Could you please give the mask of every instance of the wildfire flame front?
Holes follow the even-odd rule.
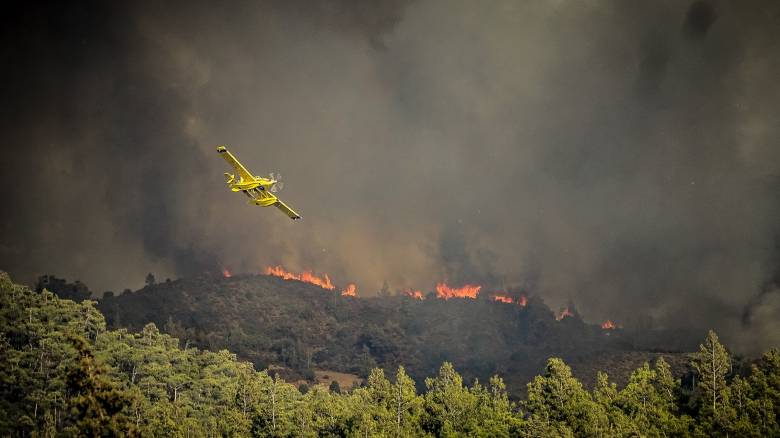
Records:
[[[495,301],[501,302],[503,303],[510,304],[514,303],[514,299],[511,297],[501,294],[495,294],[490,297]]]
[[[335,287],[326,273],[321,278],[310,271],[305,271],[300,275],[290,272],[279,266],[270,266],[265,268],[265,274],[278,277],[288,280],[295,280],[315,285],[328,290],[333,290]]]
[[[349,283],[346,288],[342,290],[341,295],[344,296],[356,297],[356,285],[353,283]]]
[[[608,320],[601,324],[601,328],[605,330],[613,330],[621,327],[610,320]]]
[[[451,288],[445,283],[438,283],[436,287],[437,297],[447,300],[453,298],[466,298],[475,299],[481,290],[481,286],[467,284],[460,288]]]
[[[408,289],[404,291],[406,295],[415,299],[422,300],[424,299],[424,294],[419,290],[414,290]]]

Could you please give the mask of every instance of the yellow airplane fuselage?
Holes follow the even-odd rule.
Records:
[[[239,191],[243,191],[258,188],[261,190],[264,190],[268,187],[272,187],[275,181],[265,178],[260,177],[256,177],[256,179],[251,181],[227,182],[232,191],[236,192]],[[233,177],[233,174],[228,176]]]
[[[269,191],[276,185],[278,181],[272,178],[265,178],[260,176],[252,175],[237,159],[234,155],[227,150],[225,146],[219,146],[217,150],[223,157],[237,172],[239,177],[236,182],[236,175],[228,173],[224,173],[227,179],[226,183],[233,192],[242,192],[249,197],[252,204],[265,207],[270,206],[275,206],[294,220],[300,219],[300,216],[276,196]]]

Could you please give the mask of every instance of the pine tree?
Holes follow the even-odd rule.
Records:
[[[676,411],[677,400],[679,395],[680,385],[680,380],[673,377],[669,364],[668,364],[661,355],[656,361],[655,368],[655,385],[656,389],[664,403],[664,407],[671,412]]]
[[[399,365],[392,388],[391,402],[395,421],[395,437],[408,436],[416,436],[421,433],[419,425],[423,401],[421,397],[417,395],[414,381],[407,375],[403,367]]]
[[[721,421],[728,390],[726,378],[730,368],[730,357],[724,346],[720,343],[715,332],[710,330],[703,344],[700,345],[699,352],[694,355],[692,365],[698,375],[698,388],[700,399],[700,412],[701,420],[708,422],[712,430],[718,428]]]
[[[680,401],[681,383],[680,379],[675,379],[672,374],[670,365],[665,361],[663,357],[659,357],[656,362],[654,371],[656,375],[654,383],[657,392],[659,396],[658,410],[660,431],[668,436],[677,436],[687,434],[692,424],[692,419],[687,415],[682,415],[678,416],[680,410],[678,404]]]
[[[91,436],[109,435],[116,436],[136,436],[138,432],[127,413],[133,401],[129,394],[107,378],[104,368],[97,363],[87,343],[79,337],[72,337],[71,340],[80,356],[79,365],[69,373],[67,380],[67,389],[74,396],[70,401],[71,407],[68,420],[74,431]]]
[[[748,381],[736,375],[730,386],[729,411],[731,417],[729,422],[728,433],[737,436],[761,436],[759,429],[754,422],[758,418],[755,401],[751,397],[752,389]]]
[[[299,423],[296,417],[296,408],[301,404],[302,396],[295,386],[285,382],[276,375],[271,377],[264,371],[257,374],[260,381],[260,391],[263,399],[258,403],[257,413],[253,421],[252,432],[254,436],[291,436]]]
[[[504,381],[498,376],[492,376],[487,387],[481,386],[477,380],[469,391],[476,397],[476,404],[475,415],[477,420],[471,426],[470,432],[480,436],[502,437],[517,436],[522,428],[523,424],[522,420],[515,412],[515,405],[509,399]]]
[[[590,394],[584,390],[581,383],[572,376],[570,368],[559,358],[550,358],[548,362],[544,376],[538,376],[528,384],[528,397],[524,405],[531,417],[532,422],[549,424],[557,433],[568,434],[570,430],[576,436],[592,436],[604,433],[603,427],[607,422],[605,410],[591,399]]]
[[[762,435],[767,436],[780,435],[780,350],[773,348],[764,354],[758,364],[753,365],[751,374],[748,380],[751,390],[751,399],[755,401],[753,406],[755,411],[753,423],[759,428]]]
[[[606,411],[608,424],[602,426],[601,430],[605,431],[607,436],[629,436],[639,433],[636,425],[623,411],[619,406],[618,390],[615,383],[610,383],[607,374],[602,372],[597,372],[597,380],[596,385],[593,391],[593,399],[597,403]]]
[[[423,426],[426,431],[438,435],[465,434],[475,413],[476,399],[463,384],[462,378],[455,370],[451,363],[445,361],[440,368],[438,375],[432,378],[427,378],[425,382],[427,389],[425,396],[425,407],[426,415]]]

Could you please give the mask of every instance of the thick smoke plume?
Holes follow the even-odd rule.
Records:
[[[492,288],[522,287],[555,306],[572,301],[589,320],[650,321],[657,327],[715,328],[746,351],[779,344],[780,299],[776,282],[780,229],[780,3],[773,1],[531,2],[409,1],[238,2],[229,7],[208,2],[118,5],[104,2],[8,7],[2,28],[2,131],[6,146],[0,166],[4,213],[0,226],[0,266],[26,282],[45,272],[80,279],[97,291],[140,285],[146,272],[172,277],[229,267],[234,272],[260,272],[266,264],[326,272],[337,282],[355,281],[364,296],[379,290],[385,280],[394,289],[432,289],[436,281],[483,283]],[[256,173],[282,172],[287,186],[280,196],[304,216],[296,224],[275,211],[255,209],[225,187],[222,172],[229,170],[213,149],[225,143]]]

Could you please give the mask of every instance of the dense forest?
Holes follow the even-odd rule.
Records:
[[[548,357],[560,357],[572,366],[575,374],[588,388],[596,384],[597,371],[606,369],[618,384],[625,384],[632,371],[646,361],[654,362],[662,352],[677,376],[691,372],[685,352],[693,351],[704,333],[697,333],[692,343],[679,341],[691,337],[679,332],[670,333],[651,329],[649,323],[607,328],[585,322],[572,305],[569,316],[561,317],[537,297],[522,290],[508,290],[507,295],[527,297],[523,306],[492,300],[489,294],[480,294],[474,299],[438,299],[433,291],[421,300],[385,288],[373,297],[348,297],[310,284],[263,275],[203,275],[192,278],[155,282],[150,275],[145,288],[116,295],[106,294],[96,307],[106,316],[109,328],[140,331],[148,322],[154,322],[162,331],[180,339],[182,345],[215,351],[227,349],[261,369],[274,365],[286,380],[311,379],[316,368],[366,376],[377,366],[390,373],[402,364],[422,391],[425,378],[437,372],[443,362],[451,362],[468,381],[478,378],[483,381],[498,373],[505,379],[511,397],[515,399],[525,392],[527,382],[543,371]],[[75,286],[67,283],[47,281],[49,285],[57,285],[68,298]]]
[[[773,348],[748,367],[735,367],[727,350],[711,331],[691,359],[695,382],[692,392],[684,390],[663,358],[634,370],[624,386],[619,387],[601,372],[592,391],[584,387],[561,358],[549,358],[543,373],[527,384],[527,395],[517,403],[510,400],[500,375],[485,381],[466,382],[448,362],[442,363],[436,373],[424,380],[424,390],[419,392],[402,365],[388,375],[380,368],[372,369],[364,384],[348,388],[301,385],[297,387],[225,351],[212,352],[191,347],[181,348],[179,340],[158,330],[151,322],[140,331],[108,330],[103,316],[89,299],[79,303],[12,283],[8,276],[0,272],[0,392],[0,434],[7,436],[66,436],[85,435],[170,436],[627,436],[777,436],[780,432],[780,353]]]

